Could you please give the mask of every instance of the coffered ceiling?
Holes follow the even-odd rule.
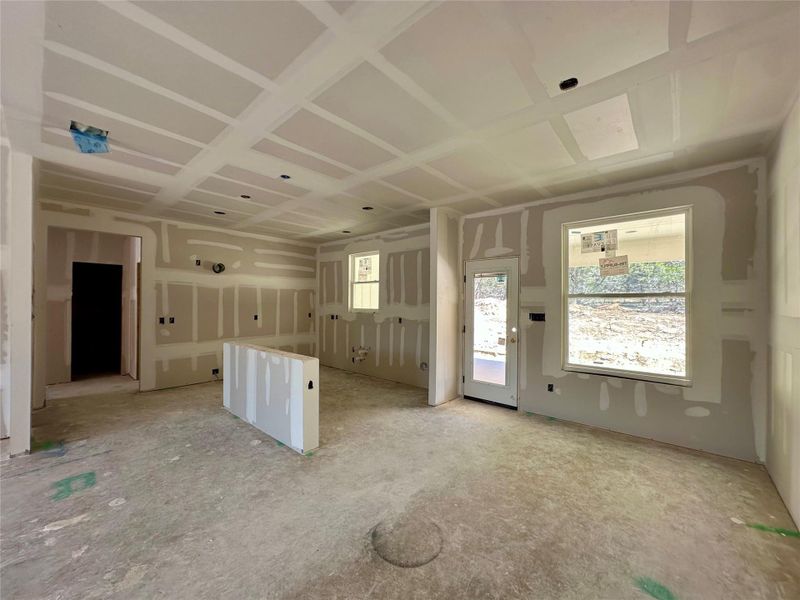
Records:
[[[796,95],[800,78],[800,2],[75,2],[2,2],[2,103],[9,142],[41,159],[39,197],[315,242],[425,222],[433,205],[473,212],[763,153]],[[68,134],[70,119],[109,130],[111,154],[79,155]],[[576,76],[578,87],[562,92],[559,81]]]

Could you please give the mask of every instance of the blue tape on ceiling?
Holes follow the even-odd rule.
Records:
[[[81,153],[105,153],[109,152],[109,148],[107,140],[108,132],[91,126],[87,126],[71,120],[70,133],[76,146]]]

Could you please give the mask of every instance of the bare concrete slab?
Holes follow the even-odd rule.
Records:
[[[796,529],[763,467],[468,401],[454,401],[437,408],[427,407],[425,390],[325,368],[321,369],[320,450],[304,457],[275,442],[222,409],[222,384],[214,383],[140,394],[122,392],[48,401],[48,407],[34,414],[35,453],[2,463],[2,486],[2,595],[9,598],[517,598],[646,599],[667,589],[675,598],[800,598],[800,539],[790,533]],[[437,557],[416,568],[397,566],[381,558],[373,547],[373,531],[380,524],[410,524],[399,551],[418,542],[419,556],[428,548],[431,525],[442,534]],[[784,534],[747,527],[750,523],[785,530]]]

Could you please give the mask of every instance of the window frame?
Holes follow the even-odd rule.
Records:
[[[375,313],[380,309],[381,301],[381,275],[383,270],[381,267],[381,254],[379,250],[371,250],[348,254],[348,311],[356,313]],[[368,283],[378,283],[378,306],[375,308],[356,308],[353,306],[354,294],[354,286],[357,285],[367,284]],[[365,282],[356,282],[354,277],[356,261],[359,258],[373,255],[377,257],[379,268],[378,279]]]
[[[692,338],[692,295],[693,279],[692,224],[692,206],[678,206],[673,207],[570,222],[562,224],[561,257],[561,347],[562,351],[561,366],[562,371],[597,375],[686,387],[691,387],[693,383]],[[640,298],[685,297],[686,339],[686,371],[684,376],[644,372],[613,368],[575,364],[569,362],[569,301],[571,297],[636,297]],[[592,294],[569,294],[569,229],[618,224],[630,221],[681,214],[685,217],[684,241],[685,247],[685,293],[664,292],[651,294],[642,293]]]

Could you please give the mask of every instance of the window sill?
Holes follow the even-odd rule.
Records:
[[[693,382],[690,378],[665,375],[652,374],[616,369],[567,364],[562,366],[562,370],[567,372],[588,374],[623,379],[683,387],[692,387]]]

